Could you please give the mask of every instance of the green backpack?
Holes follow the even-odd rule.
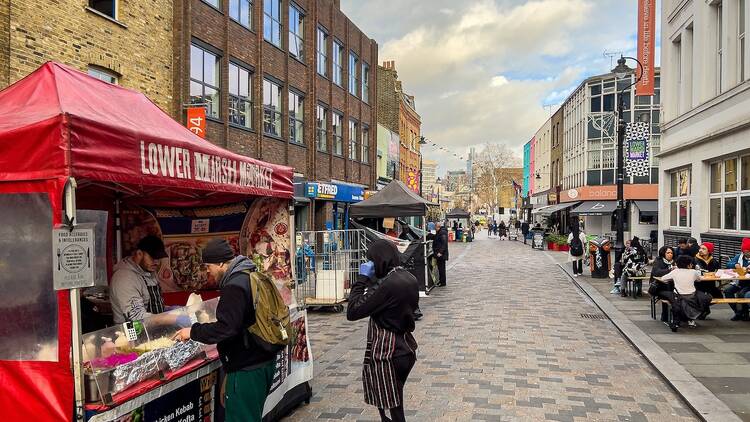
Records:
[[[269,352],[276,352],[290,344],[290,337],[289,333],[290,319],[289,308],[285,303],[273,280],[268,274],[256,271],[244,271],[249,275],[251,292],[253,297],[256,320],[255,324],[247,328],[260,347]]]

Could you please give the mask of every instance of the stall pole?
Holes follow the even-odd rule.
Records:
[[[84,417],[84,396],[82,366],[81,318],[80,298],[79,289],[69,289],[69,296],[71,311],[71,326],[72,360],[74,380],[75,416],[77,421],[83,421]],[[76,221],[76,183],[75,178],[69,178],[64,187],[63,203],[63,220],[70,230],[74,229]]]
[[[423,285],[425,295],[429,295],[429,291],[427,287],[429,279],[429,271],[428,269],[429,265],[427,253],[427,238],[426,240],[427,232],[427,219],[425,215],[422,219],[422,226],[423,236],[422,241],[423,245],[424,267],[424,271],[425,275]]]
[[[114,203],[115,207],[115,220],[116,252],[116,261],[119,262],[122,258],[122,242],[121,219],[121,214],[120,207],[121,205],[120,194],[118,193]]]

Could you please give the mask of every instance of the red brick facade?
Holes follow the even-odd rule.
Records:
[[[281,49],[264,39],[263,30],[264,19],[263,2],[272,0],[253,0],[251,9],[252,19],[251,30],[230,19],[229,0],[221,0],[219,10],[202,0],[176,0],[175,5],[175,40],[174,109],[180,110],[190,102],[190,43],[199,44],[220,56],[220,118],[208,120],[206,138],[216,144],[236,152],[274,163],[289,165],[309,180],[327,181],[331,179],[360,184],[372,187],[376,181],[377,105],[376,71],[378,60],[378,44],[366,36],[341,12],[338,0],[297,0],[292,2],[304,15],[304,64],[289,54],[289,14],[290,0],[281,0]],[[239,62],[252,72],[253,127],[251,131],[228,124],[229,107],[228,85],[230,60]],[[270,78],[282,84],[282,116],[281,137],[274,137],[263,134],[263,78]],[[290,142],[288,100],[290,88],[304,95],[304,145]],[[349,68],[348,63],[350,50],[360,59],[357,68],[358,77],[361,82],[363,62],[369,64],[369,103],[348,92]],[[363,125],[369,127],[369,152],[368,163],[362,163],[361,144],[358,144],[357,160],[349,160],[349,119],[358,121],[358,136],[361,143]],[[319,102],[328,108],[327,152],[316,151],[316,106]],[[318,26],[327,31],[328,77],[320,76],[317,72],[316,40]],[[332,141],[331,114],[334,110],[342,114],[343,156],[332,155]],[[342,88],[332,82],[333,40],[344,44]],[[184,122],[186,116],[183,111],[177,118]]]

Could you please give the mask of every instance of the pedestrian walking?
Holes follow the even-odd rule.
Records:
[[[434,255],[437,260],[437,264],[439,277],[439,286],[446,286],[446,262],[449,258],[448,241],[448,235],[447,230],[443,227],[441,223],[437,223],[436,226],[438,231],[433,243],[433,251]]]
[[[530,228],[529,222],[525,221],[521,224],[521,231],[523,236],[524,244],[528,243],[527,242],[527,236],[529,232]]]
[[[506,232],[507,228],[504,221],[502,219],[498,227],[498,230],[500,238],[500,240],[504,240],[504,237],[505,239],[507,233]]]
[[[367,253],[368,262],[361,265],[358,277],[351,290],[348,301],[347,320],[352,321],[370,317],[363,365],[362,378],[365,402],[378,408],[382,421],[405,422],[403,388],[416,361],[417,344],[412,334],[415,328],[413,313],[417,307],[419,295],[419,287],[415,277],[400,266],[400,257],[395,245],[386,240],[379,240],[372,243]]]
[[[257,280],[251,285],[251,273],[258,277],[260,273],[255,273],[256,267],[250,259],[241,255],[236,256],[228,242],[223,239],[215,239],[208,242],[202,253],[202,259],[208,275],[218,281],[221,293],[216,312],[216,323],[195,323],[190,327],[179,330],[173,338],[179,341],[186,341],[190,339],[206,344],[216,344],[222,364],[226,373],[224,395],[225,421],[242,421],[261,422],[264,405],[274,379],[276,356],[281,348],[268,342],[249,328],[258,325],[262,330],[269,326],[255,316],[258,309],[269,310],[270,303],[259,304],[255,299],[267,297],[276,292],[277,305],[286,306],[274,286],[272,280],[267,281],[269,288],[262,288]],[[258,298],[253,297],[257,292]]]
[[[493,221],[489,221],[487,225],[488,235],[489,238],[492,234],[493,228]]]
[[[577,221],[572,223],[571,228],[572,230],[568,237],[568,244],[570,245],[568,262],[572,262],[574,278],[583,274],[583,260],[586,248],[587,242],[585,233],[581,231]]]

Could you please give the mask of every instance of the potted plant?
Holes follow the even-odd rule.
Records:
[[[556,236],[555,242],[559,251],[568,252],[570,248],[567,236],[563,235],[560,235]]]
[[[552,234],[548,234],[550,235],[545,236],[545,240],[547,243],[547,249],[550,250],[558,250],[557,245],[555,241],[555,236],[557,235]]]

